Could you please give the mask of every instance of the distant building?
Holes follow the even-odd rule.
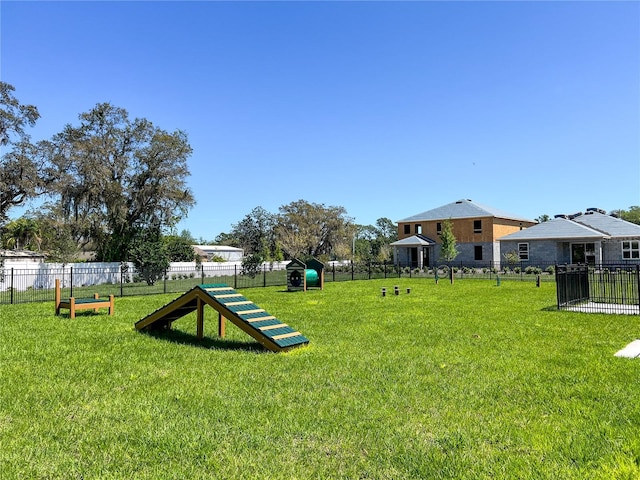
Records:
[[[551,220],[538,224],[527,229],[507,235],[499,239],[502,253],[517,252],[521,261],[534,264],[599,264],[640,263],[640,226],[606,214],[603,210],[591,208],[586,211],[570,215],[557,215]]]
[[[194,250],[202,262],[208,262],[215,258],[222,258],[223,261],[234,262],[242,261],[244,254],[244,250],[240,248],[216,245],[193,245]]]
[[[408,217],[398,221],[398,240],[390,245],[394,247],[394,262],[399,265],[422,268],[440,264],[441,232],[443,222],[450,221],[459,254],[454,261],[470,266],[490,263],[500,264],[500,246],[498,239],[536,224],[535,221],[476,203],[468,199],[463,199],[452,203]]]
[[[45,263],[46,255],[40,252],[36,252],[27,250],[0,250],[0,261],[4,261],[4,266],[9,267],[13,264],[40,263]]]

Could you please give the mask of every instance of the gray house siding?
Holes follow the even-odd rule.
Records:
[[[536,240],[534,241],[523,240],[519,241],[501,241],[501,250],[503,255],[514,251],[518,253],[519,243],[527,243],[529,250],[529,259],[521,262],[524,264],[538,266],[545,266],[556,263],[561,264],[570,263],[570,247],[568,242],[559,242],[555,240]],[[506,263],[503,258],[503,263]]]
[[[622,258],[622,240],[616,239],[610,239],[610,240],[603,242],[603,263],[615,264],[616,263],[628,263],[629,261]]]
[[[475,242],[473,243],[457,243],[456,248],[459,252],[455,259],[450,263],[455,264],[460,264],[471,267],[475,265],[485,265],[488,263],[494,263],[499,261],[499,242]],[[441,246],[442,245],[438,244],[433,247],[434,257],[438,265],[446,263],[440,258]],[[476,261],[475,252],[475,247],[482,247],[482,259]]]

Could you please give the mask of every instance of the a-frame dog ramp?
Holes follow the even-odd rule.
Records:
[[[172,322],[192,312],[197,310],[197,338],[203,338],[204,306],[208,305],[215,309],[218,313],[219,326],[218,331],[220,336],[224,336],[224,323],[226,318],[271,351],[277,352],[289,350],[296,347],[308,344],[309,340],[290,326],[283,323],[259,307],[232,288],[225,284],[205,284],[194,287],[181,296],[135,323],[136,330],[170,329]]]

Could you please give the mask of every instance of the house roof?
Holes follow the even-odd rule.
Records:
[[[192,245],[193,248],[198,249],[206,253],[227,252],[241,252],[244,250],[241,248],[233,247],[229,246],[211,245]]]
[[[537,224],[517,232],[506,235],[498,239],[498,241],[533,240],[559,240],[582,239],[591,239],[596,240],[608,238],[608,235],[604,233],[572,220],[561,218],[556,218]]]
[[[399,222],[407,222],[426,221],[467,218],[492,217],[515,220],[519,221],[534,222],[533,220],[523,218],[523,217],[506,212],[474,202],[469,199],[463,199],[440,207],[417,214],[398,221]]]
[[[600,213],[596,211],[589,211],[573,218],[574,221],[588,226],[604,233],[612,237],[622,237],[627,238],[629,237],[640,238],[640,225],[635,224],[613,216]]]
[[[390,246],[401,246],[405,247],[414,246],[427,246],[436,244],[435,241],[421,234],[417,234],[391,243]]]
[[[30,258],[28,259],[37,258],[45,258],[46,256],[44,253],[27,250],[0,250],[0,258],[13,259],[21,259]]]

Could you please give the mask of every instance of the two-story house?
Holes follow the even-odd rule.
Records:
[[[459,253],[454,261],[470,267],[491,264],[499,267],[500,259],[500,246],[498,238],[521,230],[536,224],[537,222],[490,207],[476,203],[468,199],[464,199],[408,217],[398,221],[398,241],[391,244],[394,248],[394,261],[397,265],[422,268],[441,264],[440,254],[442,225],[446,220],[450,221]]]

